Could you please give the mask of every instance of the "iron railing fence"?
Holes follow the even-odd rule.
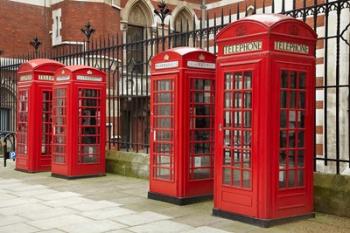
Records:
[[[108,85],[107,90],[107,128],[108,148],[131,151],[149,153],[149,124],[150,113],[149,109],[150,99],[150,59],[156,54],[166,49],[181,46],[199,47],[215,53],[217,49],[214,37],[222,27],[249,14],[262,13],[279,13],[295,17],[308,23],[319,35],[316,55],[317,59],[316,86],[317,105],[315,129],[317,133],[315,139],[316,144],[315,169],[326,172],[343,173],[350,169],[350,133],[349,114],[350,104],[349,95],[350,69],[349,64],[350,0],[318,0],[310,1],[302,0],[284,1],[265,0],[253,2],[253,8],[248,7],[246,3],[238,3],[232,8],[222,8],[220,14],[212,13],[207,13],[203,19],[175,23],[172,29],[170,23],[156,28],[145,27],[138,30],[135,35],[127,35],[128,31],[113,36],[109,36],[67,46],[62,46],[49,51],[39,50],[14,58],[0,58],[0,82],[1,96],[0,107],[10,118],[8,129],[0,129],[0,131],[15,131],[15,125],[16,99],[15,95],[16,85],[16,71],[21,63],[30,59],[41,57],[55,59],[67,65],[84,64],[98,68],[106,72]],[[126,38],[137,38],[137,34],[141,40],[129,41],[125,42]]]

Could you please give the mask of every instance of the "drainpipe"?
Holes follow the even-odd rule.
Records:
[[[205,0],[201,0],[201,7],[200,5],[201,9],[201,13],[202,23],[202,28],[205,28],[206,26],[206,7],[207,9],[206,5],[206,1]]]

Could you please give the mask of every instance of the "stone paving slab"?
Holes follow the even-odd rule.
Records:
[[[44,204],[48,206],[55,207],[63,207],[80,204],[81,203],[87,202],[91,201],[89,199],[78,196],[77,197],[65,198],[60,199],[56,200],[47,201],[46,200]]]
[[[31,211],[27,211],[23,213],[19,213],[19,215],[31,220],[40,220],[50,218],[67,215],[74,214],[75,214],[78,212],[71,209],[62,207],[56,208],[52,208],[48,207],[48,209],[42,210],[38,210],[38,209]]]
[[[212,201],[208,201],[184,206],[178,206],[162,202],[147,199],[148,182],[144,180],[108,174],[104,177],[70,180],[53,178],[49,172],[32,174],[13,171],[13,163],[10,162],[7,168],[0,167],[0,233],[77,233],[102,233],[160,232],[164,233],[171,232],[198,233],[224,233],[228,232],[243,233],[350,233],[350,219],[317,213],[316,218],[277,226],[266,229],[236,221],[229,220],[212,216]]]
[[[103,220],[99,221],[83,222],[76,224],[66,225],[58,228],[66,232],[71,233],[100,233],[113,230],[121,229],[126,227],[125,225],[108,220]]]
[[[34,203],[38,201],[37,200],[32,198],[13,198],[15,199],[6,200],[2,200],[0,203],[0,208],[9,207],[11,207],[23,205],[30,203]]]
[[[53,229],[52,230],[48,230],[40,231],[40,233],[67,233],[60,230],[54,229]]]
[[[226,231],[222,230],[211,227],[205,226],[201,227],[200,227],[187,231],[183,232],[185,233],[229,233]]]
[[[0,227],[0,233],[29,233],[38,232],[39,230],[39,229],[24,223],[17,223],[9,225]]]
[[[170,219],[171,217],[164,215],[158,214],[154,212],[148,211],[143,212],[134,214],[133,214],[122,216],[119,217],[114,220],[116,221],[130,226],[134,226],[148,223],[161,220]]]
[[[17,223],[20,223],[26,221],[26,219],[21,218],[23,217],[15,216],[1,216],[0,219],[0,227],[9,225]]]
[[[59,192],[51,189],[45,188],[41,188],[43,189],[34,190],[30,190],[18,191],[14,192],[14,196],[15,195],[19,197],[36,197],[49,195],[56,194]]]
[[[111,219],[115,219],[120,216],[133,214],[137,212],[125,208],[119,207],[114,207],[112,208],[107,208],[90,211],[84,212],[81,213],[82,216],[91,218],[97,220]]]
[[[159,221],[133,227],[129,228],[130,231],[138,233],[173,233],[184,232],[192,229],[194,228],[190,226],[185,224],[178,223],[173,221],[166,220],[164,221]]]
[[[90,200],[88,201],[76,204],[70,205],[67,207],[80,211],[89,211],[101,209],[111,207],[116,207],[122,205],[117,203],[106,201],[96,201]]]
[[[0,208],[0,213],[6,215],[14,215],[30,213],[35,212],[43,212],[52,210],[52,208],[44,205],[41,203],[30,203],[26,204],[7,207]]]
[[[35,221],[27,222],[30,224],[36,227],[44,230],[48,230],[54,228],[59,228],[65,226],[76,224],[85,223],[87,224],[93,222],[89,219],[75,214],[69,214],[71,215],[60,216],[52,218],[39,220]]]
[[[69,198],[74,197],[81,196],[80,194],[73,192],[58,192],[50,194],[49,194],[41,196],[39,196],[35,197],[41,200],[47,201],[60,199],[65,198]]]

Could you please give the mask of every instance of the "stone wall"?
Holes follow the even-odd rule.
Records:
[[[148,179],[149,175],[149,155],[147,154],[130,152],[118,151],[114,151],[112,150],[107,152],[106,159],[106,166],[107,172],[127,176]]]
[[[314,173],[314,203],[316,211],[341,216],[350,217],[350,176],[342,175],[325,174],[319,173]]]

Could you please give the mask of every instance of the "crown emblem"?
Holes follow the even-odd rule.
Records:
[[[91,72],[93,71],[89,70],[88,69],[87,74],[91,75],[93,73]]]
[[[204,54],[200,54],[198,58],[201,62],[202,61],[206,59],[205,58]]]
[[[63,69],[61,72],[62,75],[66,73],[65,72]]]
[[[164,57],[164,60],[169,60],[169,55],[167,53]]]

